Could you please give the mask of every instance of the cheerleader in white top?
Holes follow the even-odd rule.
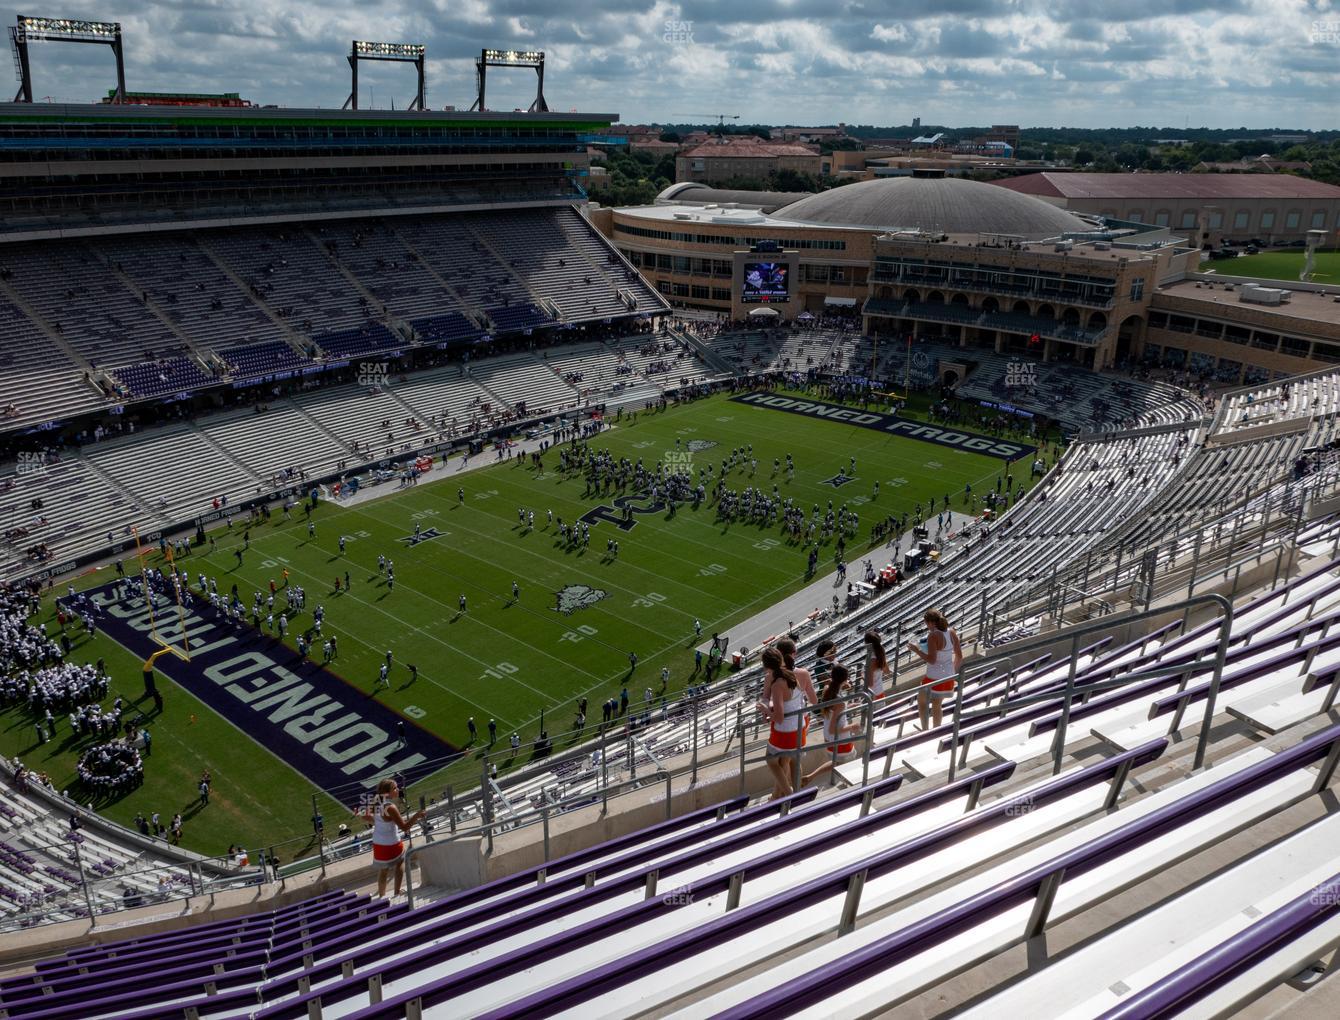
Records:
[[[962,666],[962,652],[959,637],[940,610],[928,609],[923,617],[929,631],[924,649],[909,641],[907,648],[926,663],[926,673],[918,692],[918,705],[922,729],[928,728],[928,707],[933,715],[933,726],[942,726],[942,702],[956,690],[956,677]]]

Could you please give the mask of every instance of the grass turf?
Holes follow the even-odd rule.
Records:
[[[1232,259],[1201,262],[1200,271],[1212,271],[1225,276],[1240,276],[1297,282],[1305,260],[1302,249],[1267,251],[1254,255],[1241,255]],[[1340,250],[1323,250],[1316,253],[1314,272],[1311,282],[1322,283],[1340,283]]]
[[[631,532],[597,524],[587,550],[570,549],[558,540],[545,511],[570,522],[609,498],[583,496],[585,480],[560,474],[554,450],[538,471],[521,459],[457,474],[458,457],[420,484],[356,506],[321,505],[315,513],[316,537],[309,538],[302,514],[253,527],[240,569],[233,551],[243,540],[239,521],[180,563],[193,579],[204,571],[225,591],[236,581],[244,602],[287,567],[291,582],[307,588],[307,611],[294,620],[289,639],[306,626],[317,603],[326,606],[325,634],[340,635],[335,671],[370,694],[386,649],[396,653],[391,687],[376,697],[458,746],[467,746],[466,718],[474,717],[480,734],[473,755],[487,743],[489,718],[498,723],[495,757],[501,767],[516,764],[505,749],[513,730],[529,743],[537,734],[541,709],[560,748],[577,738],[571,729],[578,697],[589,697],[588,722],[598,723],[601,703],[627,685],[633,710],[640,708],[647,686],[659,697],[661,668],[670,669],[669,694],[679,691],[693,674],[694,618],[702,621],[704,639],[764,610],[805,584],[807,549],[786,540],[779,528],[719,520],[714,505],[639,518]],[[813,504],[846,503],[860,513],[860,538],[848,543],[846,559],[860,565],[874,521],[950,495],[960,509],[965,483],[984,493],[1005,468],[999,459],[847,425],[734,403],[719,396],[638,415],[590,443],[650,465],[693,439],[717,444],[692,456],[692,470],[752,444],[759,468],[735,468],[727,483],[740,491],[751,483],[795,498],[808,515]],[[186,845],[217,853],[234,841],[257,847],[306,830],[313,788],[303,777],[173,684],[165,711],[152,722],[153,748],[142,787],[101,809],[115,820],[187,808]],[[0,751],[52,776],[58,789],[71,783],[80,743],[61,738],[36,748],[32,719],[13,708],[0,716]],[[106,659],[116,691],[133,700],[141,695],[139,660],[101,634],[77,642],[74,660]],[[574,582],[603,590],[605,598],[568,616],[555,611],[555,592]],[[413,790],[438,795],[447,782],[478,783],[481,765],[468,757]],[[209,807],[194,809],[195,777],[207,767],[216,781]],[[822,484],[855,456],[857,479],[837,489]],[[405,547],[416,523],[441,530],[442,538]],[[379,553],[395,560],[395,586],[390,591],[376,569]],[[328,828],[346,816],[343,809],[319,795]],[[795,478],[772,477],[772,461],[795,459]],[[517,508],[536,511],[534,531],[519,526]],[[348,569],[353,589],[336,593],[333,582]],[[820,571],[832,568],[832,541],[821,553]],[[1029,484],[1026,462],[1013,470],[1016,483]],[[621,544],[617,559],[604,551],[610,535]],[[106,582],[106,568],[76,586]],[[54,630],[54,609],[47,599],[48,628]],[[640,660],[630,678],[628,652]],[[412,683],[408,663],[420,667]]]

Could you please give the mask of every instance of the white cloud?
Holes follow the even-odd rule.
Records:
[[[1340,17],[1337,0],[905,0],[636,0],[371,0],[355,5],[328,0],[141,0],[118,11],[114,0],[62,0],[60,14],[121,20],[125,30],[128,85],[141,90],[238,91],[256,101],[291,106],[339,106],[348,90],[347,48],[352,38],[423,42],[429,48],[429,102],[467,106],[473,97],[473,58],[482,47],[516,44],[544,49],[550,56],[545,92],[554,108],[618,112],[631,121],[672,120],[683,111],[727,109],[749,120],[803,123],[906,123],[918,115],[927,123],[974,124],[997,121],[1105,126],[1139,124],[1332,128],[1340,79],[1340,47],[1319,45],[1308,38],[1314,20]],[[36,94],[79,103],[96,99],[111,85],[111,63],[102,48],[42,44],[33,51]],[[489,75],[491,107],[525,105],[533,94],[533,77],[522,71]],[[359,73],[381,105],[410,94],[405,68],[380,64]]]

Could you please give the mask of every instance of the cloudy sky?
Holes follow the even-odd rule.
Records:
[[[741,115],[742,120],[778,124],[856,123],[982,125],[1286,127],[1333,130],[1340,125],[1340,0],[679,0],[339,0],[52,0],[52,6],[25,4],[23,13],[120,21],[126,34],[127,85],[144,91],[238,91],[254,101],[289,106],[340,106],[349,90],[345,54],[352,38],[427,44],[429,105],[468,107],[474,96],[473,59],[483,46],[539,48],[548,52],[546,96],[552,109],[620,113],[626,122],[700,121],[714,111]],[[32,46],[35,97],[80,102],[104,93],[113,80],[110,52],[99,47],[38,43]],[[361,106],[402,107],[413,93],[411,68],[373,63],[361,68]],[[489,106],[497,110],[528,105],[535,85],[531,72],[503,71],[490,76]]]

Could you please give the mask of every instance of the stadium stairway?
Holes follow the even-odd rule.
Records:
[[[422,270],[440,286],[450,297],[455,307],[459,308],[474,325],[482,329],[483,325],[478,309],[462,297],[461,293],[450,282],[448,276],[424,258],[407,236],[394,221],[388,221],[386,228],[399,242]]]
[[[300,349],[304,349],[308,340],[294,329],[287,318],[278,314],[274,308],[259,296],[242,276],[225,258],[223,252],[215,248],[213,242],[202,234],[195,239],[201,250],[222,273],[258,307],[290,343]]]
[[[479,224],[469,219],[462,219],[462,226],[472,239],[491,255],[498,269],[502,270],[530,299],[537,308],[543,307],[544,302],[542,293],[531,285],[530,281],[513,265],[513,261],[496,246],[485,231],[479,228]]]

